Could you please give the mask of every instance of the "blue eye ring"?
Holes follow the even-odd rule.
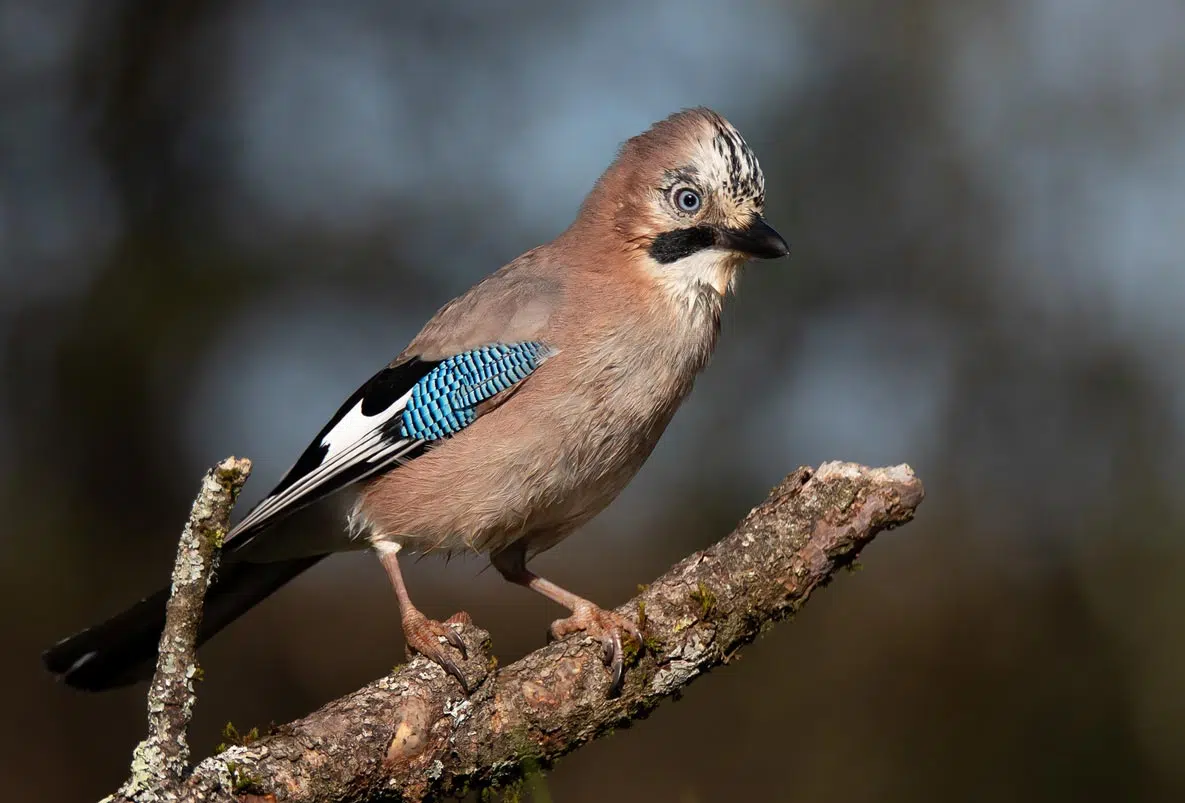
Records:
[[[702,201],[700,194],[694,189],[687,187],[683,187],[675,190],[673,194],[674,204],[679,211],[688,214],[693,214],[701,209]]]

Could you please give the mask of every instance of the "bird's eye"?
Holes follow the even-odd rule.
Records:
[[[674,195],[675,202],[679,210],[688,213],[693,213],[699,210],[701,203],[701,197],[695,190],[688,188],[683,188],[676,191]]]

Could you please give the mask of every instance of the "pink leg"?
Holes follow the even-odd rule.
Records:
[[[614,612],[605,610],[583,598],[530,571],[525,565],[525,551],[521,546],[491,554],[491,563],[508,581],[527,587],[570,610],[572,616],[552,622],[549,633],[557,640],[574,633],[583,632],[602,641],[604,664],[610,668],[612,678],[610,693],[615,694],[620,691],[624,676],[624,654],[622,639],[623,632],[634,640],[641,650],[644,642],[638,627],[629,619]]]
[[[460,652],[463,659],[468,657],[465,644],[454,629],[445,624],[427,618],[411,603],[397,559],[399,545],[382,541],[375,543],[375,549],[395,591],[400,608],[402,625],[409,650],[423,655],[439,665],[458,681],[467,694],[470,690],[464,675],[450,656],[441,642],[441,638]]]

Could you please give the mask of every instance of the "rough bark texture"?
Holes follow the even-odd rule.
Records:
[[[189,769],[187,730],[195,701],[193,680],[198,671],[195,653],[195,644],[202,617],[204,600],[235,501],[250,472],[250,460],[230,457],[206,473],[182,534],[172,574],[171,594],[166,607],[166,619],[159,646],[157,663],[148,694],[149,735],[134,751],[129,779],[114,798],[143,802],[172,799]]]
[[[575,636],[540,649],[499,670],[482,649],[488,634],[468,623],[459,625],[471,658],[462,666],[475,692],[466,698],[456,681],[423,658],[250,744],[235,746],[202,762],[163,798],[190,801],[274,800],[311,802],[437,799],[514,782],[532,769],[545,766],[589,741],[643,717],[711,668],[726,662],[767,627],[798,610],[812,592],[855,556],[878,532],[909,522],[923,497],[923,487],[908,466],[874,469],[846,463],[828,463],[815,470],[803,467],[789,476],[722,541],[681,561],[618,611],[639,620],[646,637],[645,650],[631,658],[621,696],[608,698],[609,678],[596,642]]]

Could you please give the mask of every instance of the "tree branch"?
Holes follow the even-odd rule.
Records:
[[[144,803],[170,799],[188,771],[189,752],[187,730],[195,700],[193,680],[198,673],[195,646],[202,617],[205,594],[217,565],[219,552],[234,503],[250,472],[250,460],[230,457],[206,473],[182,534],[172,574],[171,594],[167,603],[165,625],[161,635],[155,672],[148,693],[149,736],[134,750],[129,780],[118,791],[116,798]]]
[[[334,801],[427,800],[512,783],[534,768],[543,767],[585,743],[640,718],[713,667],[726,663],[763,630],[794,612],[881,531],[909,522],[923,497],[923,487],[908,466],[874,469],[846,463],[826,463],[816,471],[803,467],[789,476],[722,541],[681,561],[618,611],[639,620],[646,638],[645,650],[632,657],[621,696],[608,698],[610,677],[602,664],[599,645],[589,638],[574,637],[543,647],[500,671],[488,656],[488,634],[469,623],[460,625],[471,658],[461,666],[475,692],[466,698],[456,681],[423,658],[254,742],[233,747],[200,763],[165,799],[191,801],[278,800],[311,803]]]

